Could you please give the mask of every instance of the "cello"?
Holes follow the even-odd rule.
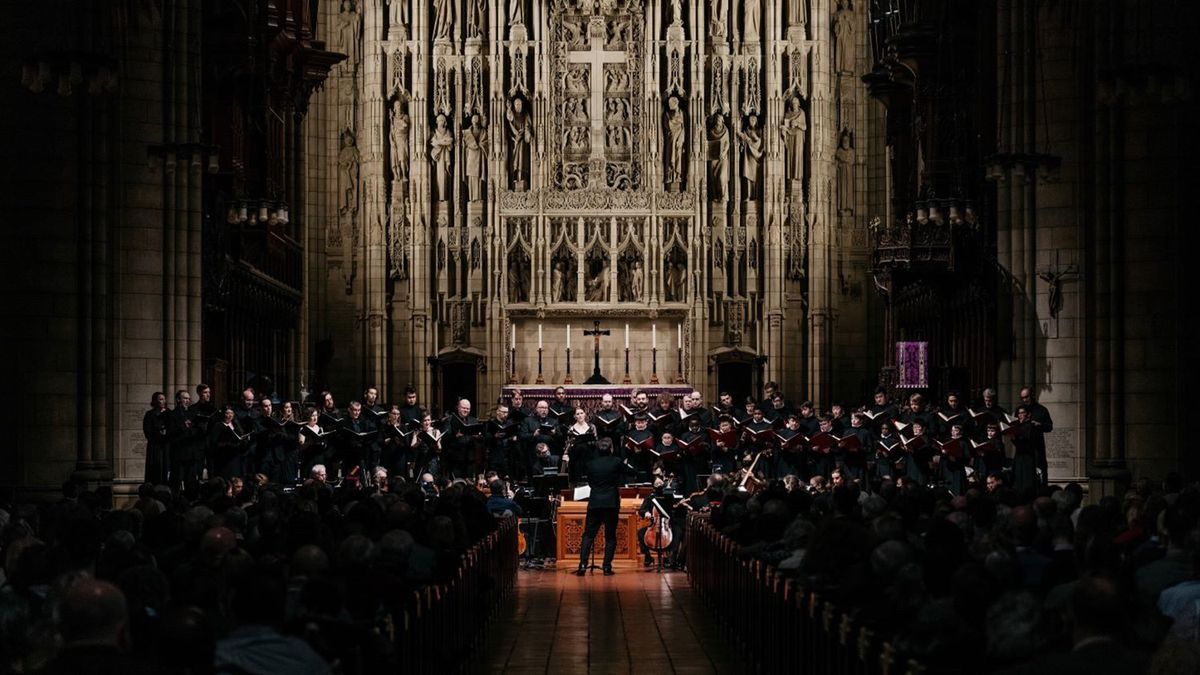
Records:
[[[666,514],[658,502],[654,499],[653,504],[654,508],[651,513],[651,523],[644,533],[644,542],[648,549],[659,553],[671,546],[673,539],[673,535],[670,525],[670,516]]]

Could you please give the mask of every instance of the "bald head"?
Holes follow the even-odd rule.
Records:
[[[65,644],[91,644],[113,646],[124,648],[128,642],[128,614],[125,596],[114,584],[88,577],[78,581],[69,588],[62,601],[60,608],[60,632]]]
[[[201,540],[201,552],[205,560],[209,562],[218,562],[237,547],[237,538],[233,531],[225,527],[214,527],[207,531]]]

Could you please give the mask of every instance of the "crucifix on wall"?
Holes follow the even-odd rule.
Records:
[[[594,336],[594,368],[593,373],[585,382],[585,384],[611,384],[608,380],[602,376],[600,368],[600,337],[610,335],[610,331],[606,329],[600,330],[600,323],[597,319],[594,323],[594,330],[584,330],[584,336]]]

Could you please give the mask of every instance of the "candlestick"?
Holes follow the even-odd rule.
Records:
[[[540,345],[538,348],[537,369],[537,376],[535,382],[537,384],[544,384],[543,369],[543,349]]]
[[[631,384],[630,374],[629,370],[630,362],[630,350],[627,344],[625,348],[625,363],[624,376],[622,384]]]
[[[539,350],[543,348],[543,338],[542,325],[540,322],[538,325],[538,348]]]
[[[563,382],[565,384],[573,384],[573,380],[571,376],[571,350],[569,346],[566,349],[566,373]]]
[[[566,329],[566,348],[569,350],[571,346],[571,329],[570,324],[567,324]]]
[[[515,346],[510,348],[511,371],[509,380],[510,384],[517,384],[517,355]]]
[[[625,341],[624,345],[627,351],[629,348],[629,324],[625,324]]]
[[[652,346],[652,372],[650,380],[650,384],[660,384],[657,376],[657,350],[656,346]]]
[[[684,384],[685,380],[683,376],[683,350],[680,346],[677,350],[677,375],[675,381],[678,384]]]

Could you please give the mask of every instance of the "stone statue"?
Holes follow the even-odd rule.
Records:
[[[525,0],[509,0],[509,24],[512,25],[523,24],[524,20]]]
[[[855,65],[854,52],[854,16],[852,11],[847,7],[846,0],[838,0],[837,4],[838,8],[833,17],[833,29],[836,42],[834,51],[835,63],[835,73],[852,73]]]
[[[843,212],[853,210],[854,204],[854,151],[852,143],[852,135],[848,129],[843,129],[839,136],[839,144],[836,152],[838,209]]]
[[[711,118],[707,142],[707,153],[709,169],[709,193],[712,201],[726,200],[729,181],[729,165],[728,160],[730,145],[730,137],[724,116],[719,113],[714,113]]]
[[[341,146],[338,156],[339,175],[341,180],[339,213],[346,214],[357,210],[358,174],[360,155],[356,145],[355,134],[349,129],[345,129],[341,136]]]
[[[742,39],[743,42],[757,42],[760,37],[759,25],[760,15],[760,0],[743,0],[743,7],[744,13]]]
[[[728,0],[710,0],[710,10],[709,15],[711,22],[711,33],[714,38],[722,38],[727,37],[727,29],[729,17],[729,4]]]
[[[467,38],[482,38],[486,30],[486,8],[485,4],[486,0],[467,0]]]
[[[757,115],[751,114],[748,119],[748,124],[737,132],[743,144],[742,171],[746,188],[745,198],[750,199],[757,198],[757,186],[760,161],[763,155],[763,140],[757,128],[758,122]]]
[[[672,0],[673,21],[672,25],[681,26],[683,21],[681,5],[681,0]]]
[[[669,302],[686,302],[687,265],[683,254],[676,250],[669,255],[664,262],[665,276],[665,300]]]
[[[630,270],[630,299],[635,302],[640,302],[643,298],[643,294],[644,280],[642,272],[642,263],[639,257],[633,261]]]
[[[557,260],[552,267],[551,290],[551,302],[558,302],[563,300],[564,292],[565,263],[561,260]]]
[[[509,303],[529,302],[529,276],[530,270],[529,259],[523,250],[518,247],[510,258],[508,263]]]
[[[430,139],[431,150],[430,155],[434,165],[434,173],[436,193],[438,201],[447,201],[449,194],[448,190],[449,180],[450,162],[454,140],[447,126],[447,117],[443,114],[438,114],[436,118],[436,127]]]
[[[792,27],[806,27],[807,21],[807,0],[788,0],[787,13],[788,21],[788,25]]]
[[[527,171],[526,158],[531,140],[531,126],[528,112],[524,110],[525,100],[520,97],[513,97],[510,102],[506,115],[509,131],[509,136],[511,144],[509,158],[513,190],[522,191],[527,190]]]
[[[589,261],[589,277],[586,282],[585,300],[593,302],[608,302],[609,288],[609,269],[607,256],[597,255]]]
[[[781,123],[781,131],[786,151],[785,177],[794,184],[798,183],[802,186],[804,179],[804,155],[807,126],[807,120],[798,95],[794,95],[788,99],[787,110]]]
[[[473,201],[478,201],[482,199],[482,191],[484,156],[487,144],[487,131],[482,125],[482,119],[480,113],[474,113],[471,117],[470,125],[464,134],[463,141],[465,148],[464,171],[466,175],[468,190],[468,200]]]
[[[401,100],[393,100],[390,116],[390,143],[392,176],[395,181],[407,181],[409,176],[409,132],[410,122],[408,114],[404,110]]]
[[[667,159],[667,165],[665,174],[667,189],[673,192],[680,191],[683,181],[683,161],[686,126],[686,118],[680,106],[680,99],[672,94],[667,101],[667,113],[665,127],[665,152]]]
[[[357,6],[353,0],[343,0],[341,4],[338,19],[338,46],[347,53],[346,65],[351,71],[355,70],[360,62],[361,37],[361,18],[357,11]]]
[[[433,26],[432,36],[436,40],[444,39],[447,40],[451,38],[454,21],[454,0],[434,0],[435,10],[435,18]]]
[[[409,22],[408,17],[408,0],[386,0],[389,12],[389,23],[391,27],[407,26]]]

